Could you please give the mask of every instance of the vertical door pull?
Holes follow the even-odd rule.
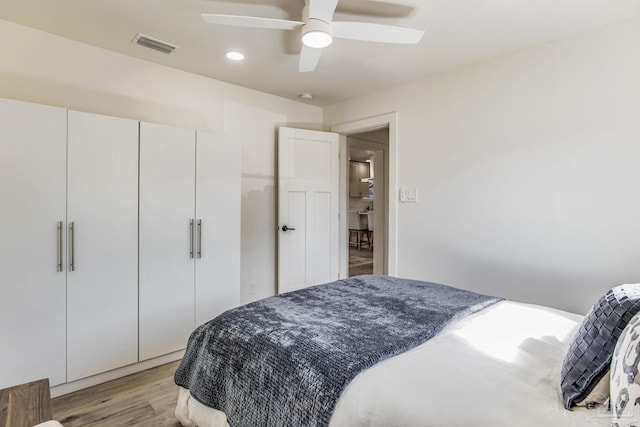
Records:
[[[57,271],[62,273],[63,269],[63,262],[62,258],[63,246],[63,221],[59,221],[57,224]]]
[[[197,225],[198,237],[197,256],[198,258],[202,258],[202,220],[198,220]]]
[[[190,258],[193,259],[194,257],[194,243],[193,239],[194,233],[194,221],[192,218],[189,223],[190,225],[189,229],[190,243]]]
[[[74,222],[71,222],[69,226],[69,249],[70,253],[69,258],[70,258],[69,263],[69,270],[73,272],[74,270],[75,272],[75,245],[74,238],[75,230],[75,226]]]

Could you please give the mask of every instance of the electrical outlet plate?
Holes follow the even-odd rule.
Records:
[[[249,285],[249,295],[255,295],[256,293],[256,283],[254,282],[250,282]]]

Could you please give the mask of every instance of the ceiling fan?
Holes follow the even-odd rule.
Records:
[[[302,21],[296,21],[260,17],[213,14],[202,14],[203,20],[208,23],[233,26],[285,30],[292,30],[301,29],[303,47],[300,54],[299,72],[309,72],[315,70],[320,58],[322,48],[329,46],[335,38],[339,38],[375,42],[403,44],[417,44],[421,39],[425,31],[415,29],[374,23],[339,21],[333,22],[333,16],[339,0],[305,0],[305,6],[302,12]]]

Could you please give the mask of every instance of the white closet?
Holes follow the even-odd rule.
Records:
[[[164,125],[140,123],[140,323],[139,352],[141,361],[185,348],[188,337],[196,325],[211,319],[222,312],[239,304],[240,204],[240,147],[221,136],[193,131]]]
[[[67,228],[69,245],[67,266],[67,331],[68,365],[67,382],[75,380],[137,362],[138,320],[138,187],[138,122],[133,120],[69,111],[68,116],[68,145]]]
[[[193,327],[240,303],[240,147],[224,137],[177,128],[17,101],[0,99],[0,304],[0,388],[48,377],[52,386],[72,382],[183,349]]]
[[[66,214],[66,109],[0,99],[0,244],[0,388],[42,378],[48,377],[52,386],[66,381],[66,278],[62,257],[64,250],[64,225]]]

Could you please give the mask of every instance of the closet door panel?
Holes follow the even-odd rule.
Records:
[[[2,362],[0,366],[0,388],[48,377],[52,386],[63,383],[66,377],[66,283],[65,270],[59,271],[60,247],[65,241],[59,241],[58,223],[65,220],[66,162],[66,109],[4,99],[0,99],[0,210],[0,351]]]
[[[69,111],[68,125],[68,235],[71,241],[67,277],[68,303],[68,382],[137,362],[138,356],[138,288],[137,284],[138,226],[138,121],[93,114]]]
[[[241,149],[239,145],[226,136],[197,132],[196,199],[196,216],[199,222],[196,270],[196,325],[202,324],[229,309],[240,304],[240,222],[241,218],[240,205],[241,201],[240,174]]]
[[[195,220],[195,131],[147,123],[140,123],[140,218],[139,222],[140,242],[140,279],[139,283],[140,301],[140,338],[139,347],[140,361],[185,348],[188,337],[194,327],[194,261],[191,252],[195,245],[193,229],[189,222]]]

